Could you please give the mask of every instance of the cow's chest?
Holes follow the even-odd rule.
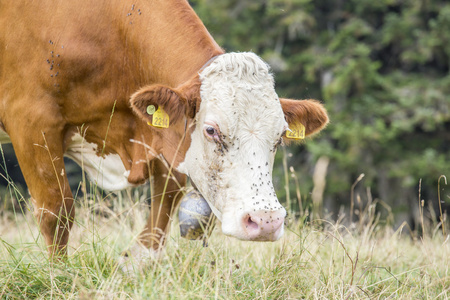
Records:
[[[72,138],[71,142],[66,151],[65,156],[73,160],[88,174],[89,178],[97,184],[100,188],[111,191],[121,190],[125,188],[134,186],[127,181],[129,173],[125,168],[118,154],[111,154],[100,156],[98,154],[98,146],[95,144],[87,142],[81,135],[75,134]]]
[[[81,135],[75,134],[72,138],[70,143],[65,153],[65,156],[73,160],[88,174],[89,178],[97,184],[101,188],[110,191],[115,191],[134,186],[128,182],[129,171],[126,170],[118,154],[111,154],[100,156],[97,153],[97,145],[86,141]],[[7,143],[11,143],[9,135],[0,128],[0,144]]]

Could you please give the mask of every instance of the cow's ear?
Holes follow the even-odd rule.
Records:
[[[152,123],[153,115],[155,111],[161,108],[168,114],[171,123],[176,123],[184,114],[184,106],[180,96],[177,91],[164,85],[156,84],[149,85],[142,88],[132,95],[130,100],[131,106],[136,114],[146,121]]]
[[[132,95],[130,100],[131,106],[135,113],[147,122],[152,122],[153,112],[161,108],[168,114],[171,125],[184,117],[193,118],[198,110],[200,103],[200,82],[197,75],[196,77],[190,80],[176,88],[171,88],[165,85],[157,84],[148,85],[142,88]]]
[[[280,102],[287,122],[292,127],[299,123],[301,123],[305,128],[305,136],[309,136],[319,132],[321,130],[327,125],[329,121],[328,116],[326,110],[320,102],[315,100],[298,100],[284,99],[280,98]]]

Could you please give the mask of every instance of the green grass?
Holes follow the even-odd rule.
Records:
[[[243,299],[387,299],[447,299],[450,294],[450,239],[438,231],[424,238],[415,238],[406,229],[395,231],[378,224],[373,217],[365,226],[346,227],[342,225],[323,222],[319,225],[290,221],[284,238],[274,243],[243,242],[221,235],[219,228],[215,229],[209,242],[209,247],[204,248],[201,242],[190,241],[180,238],[176,220],[173,224],[165,254],[161,260],[150,262],[133,276],[124,275],[115,265],[121,252],[133,243],[134,239],[143,227],[149,210],[138,194],[128,192],[99,201],[86,197],[78,202],[76,223],[71,233],[68,261],[53,265],[48,261],[44,246],[31,213],[23,215],[4,211],[0,216],[0,299]]]

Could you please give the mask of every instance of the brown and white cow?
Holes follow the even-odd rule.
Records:
[[[66,175],[63,156],[70,157],[80,165],[100,187],[109,190],[117,190],[143,183],[152,175],[153,191],[150,216],[146,227],[139,237],[137,244],[156,251],[162,247],[171,212],[177,204],[188,175],[221,221],[223,233],[245,240],[275,241],[282,235],[285,211],[279,203],[272,184],[272,169],[275,152],[290,125],[301,123],[306,127],[306,136],[322,130],[328,121],[326,112],[319,102],[311,100],[296,101],[278,98],[269,68],[257,55],[250,53],[226,53],[218,46],[185,0],[141,1],[118,0],[98,1],[5,0],[0,2],[0,142],[12,142],[30,192],[41,231],[51,254],[64,254],[75,213],[74,202]],[[167,112],[168,128],[159,128],[147,124],[156,124],[155,110]]]

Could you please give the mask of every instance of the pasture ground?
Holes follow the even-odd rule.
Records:
[[[65,263],[51,264],[47,258],[43,243],[31,213],[22,214],[5,211],[0,213],[0,299],[243,299],[447,299],[450,295],[450,238],[437,229],[429,228],[429,234],[419,238],[404,227],[396,231],[379,224],[378,219],[373,217],[362,226],[346,227],[337,223],[333,224],[324,222],[309,224],[299,221],[288,221],[286,234],[280,241],[273,243],[244,242],[221,235],[219,228],[215,229],[206,249],[201,243],[180,238],[176,219],[172,224],[172,229],[164,257],[158,261],[152,261],[136,270],[133,276],[124,275],[115,265],[121,251],[128,247],[144,225],[148,211],[143,198],[137,193],[125,192],[117,196],[109,196],[98,202],[94,197],[86,197],[78,202],[76,223],[71,233],[69,259]]]

